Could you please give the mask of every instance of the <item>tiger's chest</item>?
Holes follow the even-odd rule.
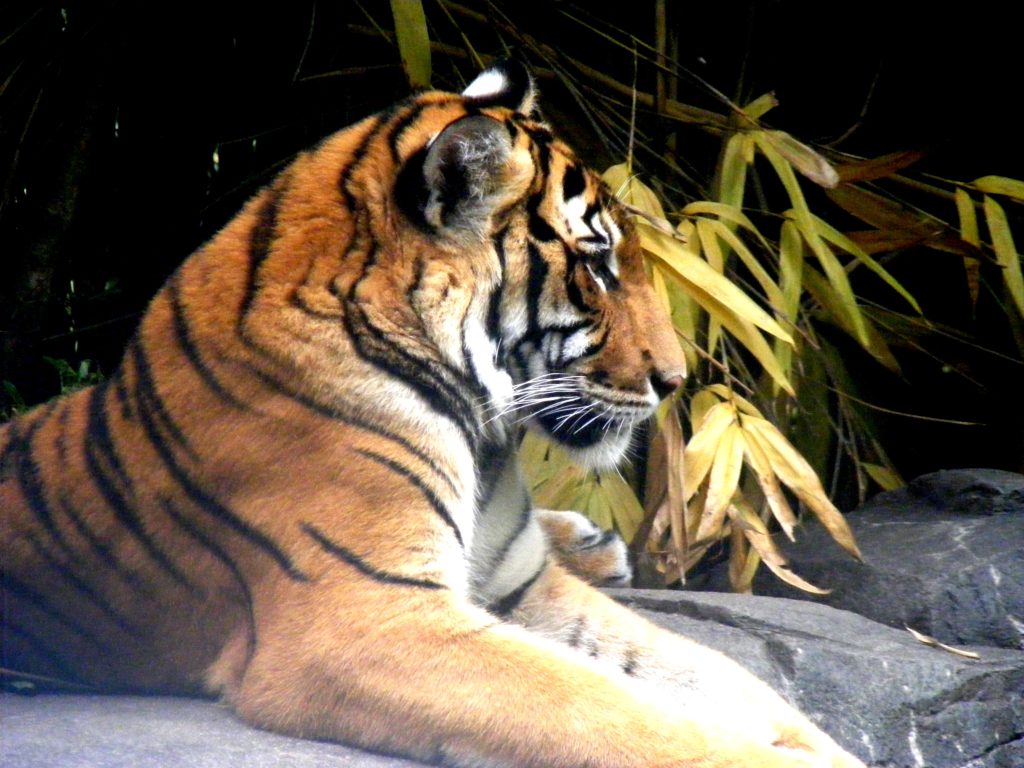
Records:
[[[543,532],[535,517],[530,497],[519,472],[517,454],[510,452],[491,460],[489,466],[481,466],[481,488],[472,540],[468,550],[469,584],[474,603],[492,608],[503,598],[541,569],[546,559],[548,546]]]

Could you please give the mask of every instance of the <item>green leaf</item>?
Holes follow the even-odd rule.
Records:
[[[396,35],[403,66],[410,84],[414,88],[425,88],[430,86],[431,76],[431,54],[429,37],[424,9],[420,0],[391,0]]]
[[[739,209],[743,202],[747,166],[750,161],[744,151],[744,145],[748,141],[749,133],[735,133],[727,141],[720,157],[717,177],[718,185],[716,196],[720,203]]]
[[[987,194],[993,194],[1004,195],[1020,201],[1024,201],[1024,181],[1014,179],[1000,176],[990,175],[975,180],[973,184],[978,190]]]
[[[1015,246],[1005,213],[1000,205],[992,198],[986,195],[984,199],[984,208],[987,224],[999,265],[1003,271],[1004,282],[1011,297],[1019,312],[1024,316],[1024,275],[1022,275],[1021,260]]]
[[[819,231],[825,239],[853,256],[878,276],[902,297],[920,314],[921,310],[916,300],[893,276],[851,239],[817,216],[813,216]]]

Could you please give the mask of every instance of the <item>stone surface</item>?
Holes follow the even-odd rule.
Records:
[[[812,596],[788,586],[763,569],[755,581],[754,593],[813,600],[856,612],[896,628],[907,626],[950,644],[986,645],[1024,649],[1024,476],[995,470],[953,470],[924,475],[900,490],[879,495],[847,516],[866,561],[859,564],[841,550],[821,527],[813,524],[798,529],[796,544],[779,540],[795,572],[818,586],[833,590],[827,597]],[[725,567],[720,565],[688,586],[722,591],[728,588]]]
[[[846,746],[874,766],[889,768],[1021,768],[1024,764],[1024,652],[1011,649],[980,649],[982,660],[973,661],[917,643],[904,631],[891,629],[853,614],[804,601],[722,594],[617,589],[611,594],[663,625],[731,655],[782,692]],[[417,763],[360,752],[339,745],[299,740],[251,729],[238,721],[226,708],[210,702],[167,698],[48,696],[24,697],[0,694],[0,764],[6,768],[180,768],[345,766],[351,768],[413,768]]]

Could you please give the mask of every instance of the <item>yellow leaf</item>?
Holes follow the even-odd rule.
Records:
[[[748,144],[748,134],[742,133],[735,133],[728,139],[722,152],[718,167],[716,196],[721,203],[728,205],[737,209],[741,207],[743,202],[747,167],[753,160],[752,153],[745,151]]]
[[[775,148],[774,144],[762,132],[754,134],[759,149],[769,161],[787,192],[793,207],[789,214],[812,252],[818,260],[837,295],[835,306],[845,314],[846,324],[852,331],[855,338],[864,343],[866,333],[862,314],[857,306],[846,272],[823,239],[808,206],[792,167]]]
[[[986,195],[984,199],[984,208],[987,224],[999,265],[1003,271],[1003,278],[1009,294],[1022,316],[1024,316],[1024,275],[1022,275],[1021,260],[1015,246],[1005,213],[1000,205],[992,198]]]
[[[824,277],[814,269],[805,265],[803,283],[808,292],[837,325],[862,345],[879,363],[893,371],[899,371],[899,364],[889,347],[872,323],[862,316],[863,330],[863,340],[857,334],[850,324],[849,316],[839,304],[837,296],[827,283]]]
[[[638,230],[642,247],[658,258],[686,284],[691,284],[718,304],[729,308],[731,313],[777,337],[792,342],[790,335],[769,315],[732,282],[716,271],[706,262],[688,251],[682,243],[651,228],[640,226]]]
[[[430,43],[425,14],[421,0],[391,0],[391,6],[394,19],[395,31],[403,66],[410,84],[413,88],[422,88],[429,87],[431,78],[431,60]]]
[[[744,415],[743,420],[744,434],[756,441],[764,453],[772,469],[781,481],[791,489],[797,496],[815,515],[838,544],[859,559],[862,557],[846,520],[830,501],[814,471],[805,459],[799,454],[774,425],[763,419]]]
[[[736,421],[736,411],[732,403],[720,402],[711,408],[701,423],[700,428],[694,433],[686,447],[683,460],[684,470],[684,499],[688,501],[694,494],[699,486],[704,480],[716,459],[718,448],[724,434]]]
[[[713,229],[711,219],[700,219],[695,223],[705,261],[719,274],[724,274],[724,257]],[[710,314],[705,349],[708,354],[713,356],[717,348],[721,332],[721,319],[714,314]]]
[[[690,400],[690,409],[691,431],[696,432],[701,429],[704,421],[713,406],[717,405],[721,400],[730,398],[724,397],[716,397],[716,393],[713,388],[707,387],[698,391]]]
[[[897,472],[891,468],[883,465],[866,462],[860,462],[859,466],[867,473],[876,484],[884,490],[889,491],[895,490],[906,484]]]
[[[747,463],[754,472],[760,487],[773,514],[787,536],[791,541],[795,540],[794,531],[797,523],[796,518],[787,500],[776,475],[757,439],[746,440],[744,445]],[[740,428],[744,427],[743,421]]]
[[[746,214],[737,207],[719,202],[707,201],[695,201],[685,206],[680,213],[684,216],[714,215],[723,220],[740,226],[754,234],[766,249],[771,248],[767,241]]]
[[[742,110],[745,116],[751,120],[758,120],[765,114],[779,104],[778,100],[774,92],[768,92],[760,96],[743,106]]]
[[[829,162],[820,154],[805,144],[799,141],[784,131],[772,130],[760,132],[764,140],[800,173],[815,183],[826,188],[834,188],[839,182],[839,175]]]
[[[990,175],[977,179],[973,182],[973,186],[983,193],[992,194],[1005,195],[1020,201],[1024,201],[1024,181],[1000,176]]]
[[[743,531],[753,548],[759,553],[766,566],[780,579],[797,588],[810,593],[820,595],[829,595],[831,590],[820,588],[802,578],[792,571],[786,562],[779,563],[765,556],[765,551],[774,545],[770,536],[751,531]]]
[[[980,246],[980,235],[974,203],[970,196],[965,190],[958,188],[955,191],[955,199],[959,218],[961,239],[973,246]],[[976,259],[964,257],[964,265],[972,307],[976,307],[980,286],[980,262]]]
[[[631,542],[644,519],[644,510],[630,485],[620,476],[614,473],[599,475],[594,491],[594,495],[600,495],[607,506],[615,526],[627,543]]]
[[[783,314],[783,301],[782,294],[779,288],[758,260],[741,239],[721,221],[711,221],[711,227],[718,237],[735,251],[741,260],[761,287],[769,303],[779,314]]]
[[[602,178],[621,201],[640,210],[653,217],[665,220],[664,210],[657,195],[634,175],[630,173],[628,166],[624,163],[610,167],[602,174]]]
[[[753,549],[774,574],[787,583],[805,591],[817,594],[828,594],[828,590],[823,590],[806,581],[791,571],[784,555],[778,548],[774,540],[768,533],[766,527],[749,504],[745,500],[737,499],[737,503],[730,508],[729,513],[736,529],[741,530]]]
[[[752,403],[735,392],[724,384],[719,383],[705,387],[703,391],[712,393],[718,396],[721,400],[725,400],[734,404],[739,412],[757,416],[762,416],[760,410]]]
[[[731,588],[736,593],[747,594],[752,592],[752,584],[757,568],[760,563],[760,557],[756,550],[751,549],[743,530],[738,527],[733,527],[730,536],[729,559],[728,575]]]
[[[920,315],[920,307],[912,295],[881,266],[855,243],[821,218],[813,216],[815,222],[821,235],[827,240],[853,256],[878,276],[905,299]]]
[[[697,542],[719,538],[727,509],[736,491],[743,463],[743,437],[738,425],[734,420],[723,432],[717,444],[713,463],[711,467],[707,493],[696,538]]]

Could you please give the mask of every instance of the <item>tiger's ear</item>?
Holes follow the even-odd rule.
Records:
[[[463,91],[462,95],[472,104],[479,107],[502,106],[536,119],[540,118],[537,108],[537,94],[531,74],[523,62],[513,59],[500,59],[485,70]]]
[[[437,231],[458,235],[470,233],[480,236],[484,235],[494,211],[525,191],[529,176],[514,150],[509,130],[505,125],[490,117],[478,115],[458,119],[442,130],[427,148],[422,167],[423,195],[421,199],[421,213],[423,220]]]

